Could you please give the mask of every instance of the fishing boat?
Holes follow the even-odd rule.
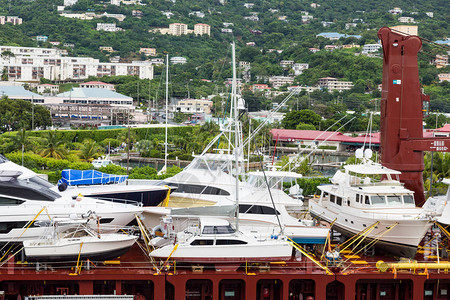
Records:
[[[80,219],[76,220],[55,218],[47,228],[48,232],[42,237],[38,239],[24,241],[23,244],[26,258],[29,260],[50,261],[68,261],[80,259],[99,260],[106,260],[116,258],[126,252],[136,241],[138,237],[133,235],[118,233],[101,233],[88,224],[89,219]]]
[[[235,230],[228,221],[210,218],[201,217],[198,224],[192,225],[185,231],[179,232],[176,236],[176,244],[173,243],[154,250],[149,255],[154,258],[165,259],[170,258],[180,262],[203,263],[224,263],[231,264],[242,263],[246,261],[272,261],[287,260],[291,258],[292,254],[292,247],[287,241],[276,239],[257,239],[251,236]]]
[[[317,186],[321,192],[320,197],[311,199],[309,203],[310,213],[315,217],[334,224],[333,228],[348,236],[358,235],[364,238],[366,242],[372,241],[376,247],[384,249],[389,253],[404,257],[414,257],[417,247],[432,224],[430,217],[426,210],[415,206],[414,199],[414,192],[405,188],[396,178],[401,172],[387,168],[370,160],[372,153],[371,149],[366,149],[364,154],[361,148],[356,153],[356,157],[363,160],[361,164],[344,165],[344,171],[338,170],[331,180],[332,184]]]

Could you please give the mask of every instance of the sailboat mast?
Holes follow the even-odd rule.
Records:
[[[234,136],[235,144],[234,148],[235,160],[235,189],[236,187],[235,196],[235,200],[237,208],[236,217],[236,230],[239,231],[239,160],[238,162],[240,149],[239,140],[238,114],[237,101],[237,93],[236,88],[237,84],[236,79],[236,69],[235,48],[235,44],[233,41],[232,46],[232,65],[233,69],[232,86],[232,101],[234,117]]]
[[[167,170],[168,143],[167,141],[168,131],[168,73],[169,67],[168,69],[169,63],[169,56],[167,53],[166,58],[166,84],[165,103],[165,109],[166,107],[165,116],[165,162],[164,166]]]

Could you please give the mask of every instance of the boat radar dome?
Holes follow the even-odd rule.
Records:
[[[355,152],[355,156],[356,158],[361,159],[363,158],[364,152],[362,148],[358,148]]]
[[[364,154],[364,156],[367,160],[371,159],[373,153],[371,149],[365,149]]]

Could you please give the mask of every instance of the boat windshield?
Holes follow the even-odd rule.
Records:
[[[401,195],[389,195],[387,196],[388,204],[391,205],[401,205],[402,203]]]
[[[202,233],[205,234],[228,234],[233,233],[235,232],[231,225],[226,225],[228,226],[205,226]]]
[[[386,203],[385,196],[376,195],[372,195],[371,197],[371,201],[372,205],[385,205]]]
[[[189,169],[204,170],[208,170],[214,172],[221,171],[226,173],[231,174],[232,168],[232,161],[230,160],[224,159],[220,159],[220,154],[216,156],[218,157],[196,157],[189,166]],[[228,157],[226,154],[224,158]]]
[[[411,195],[403,195],[403,200],[405,204],[415,204],[414,197]]]

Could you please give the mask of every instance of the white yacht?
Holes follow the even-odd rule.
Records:
[[[287,241],[279,239],[257,239],[252,236],[244,234],[233,229],[228,221],[208,218],[199,218],[199,223],[192,226],[176,235],[176,242],[166,245],[151,252],[150,256],[154,258],[165,259],[170,258],[179,262],[202,263],[208,263],[213,264],[222,263],[231,264],[236,263],[240,264],[246,261],[255,262],[289,260],[292,256],[292,247]]]
[[[331,180],[332,184],[328,185],[321,185],[317,188],[321,191],[320,197],[311,199],[309,203],[310,213],[314,216],[328,222],[334,222],[334,227],[345,235],[352,236],[359,233],[369,241],[377,240],[375,247],[383,248],[388,252],[395,255],[407,257],[414,257],[417,247],[432,224],[426,211],[415,206],[413,191],[406,189],[396,177],[400,172],[382,166],[369,160],[372,155],[371,150],[366,150],[363,157],[363,152],[360,148],[356,156],[363,159],[363,163],[344,166],[345,172],[338,170]]]
[[[142,212],[142,207],[135,205],[125,204],[85,197],[78,197],[74,199],[70,197],[65,197],[52,190],[53,185],[40,177],[36,173],[2,158],[0,158],[0,204],[3,208],[0,212],[0,243],[13,242],[21,242],[28,239],[34,239],[43,235],[45,228],[32,221],[47,221],[51,218],[56,217],[67,218],[72,217],[81,218],[86,217],[93,213],[100,217],[100,223],[110,225],[110,230],[114,232],[114,227],[123,227],[129,223]]]
[[[450,179],[447,178],[442,180],[442,183],[449,185],[449,186],[445,195],[440,195],[429,197],[426,201],[422,207],[432,212],[436,217],[436,221],[446,226],[450,225],[450,204],[449,206],[450,200]]]
[[[96,170],[87,170],[83,171],[67,169],[61,172],[62,177],[58,183],[58,187],[54,187],[53,190],[57,189],[60,194],[75,198],[80,194],[87,197],[92,197],[105,200],[121,201],[125,203],[142,203],[143,206],[156,206],[163,202],[174,188],[166,186],[156,186],[147,182],[146,180],[129,180],[127,175],[116,175],[103,173]]]
[[[81,259],[100,260],[106,260],[115,258],[125,253],[136,241],[138,237],[136,236],[123,233],[100,233],[88,224],[89,219],[80,219],[78,220],[54,218],[50,226],[48,226],[45,234],[41,237],[37,239],[24,241],[23,243],[25,255],[29,260],[52,261],[64,261]]]

